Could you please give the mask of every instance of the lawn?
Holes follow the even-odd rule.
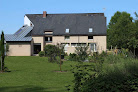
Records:
[[[53,71],[57,71],[60,69],[58,64],[56,63],[51,63],[47,61],[49,60],[45,57],[29,56],[31,57],[6,57],[5,62],[6,67],[8,67],[11,72],[1,73],[0,74],[0,92],[66,92],[66,86],[70,84],[72,85],[73,84],[72,81],[74,79],[73,75],[70,71],[71,68],[70,65],[74,65],[78,63],[76,62],[68,61],[64,61],[63,66],[62,64],[62,69],[68,72],[55,72]]]

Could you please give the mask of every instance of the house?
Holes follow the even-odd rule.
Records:
[[[58,43],[65,44],[65,52],[69,53],[73,53],[75,51],[75,47],[80,45],[80,44],[84,45],[88,45],[90,46],[90,50],[94,52],[98,52],[101,53],[102,51],[106,51],[106,34],[107,36],[106,27],[106,18],[104,15],[104,13],[90,13],[62,14],[47,14],[46,10],[45,12],[44,10],[43,14],[26,14],[24,17],[24,24],[18,31],[13,34],[6,34],[5,37],[6,42],[9,44],[9,50],[8,55],[11,56],[28,56],[37,55],[39,52],[44,50],[44,46],[48,44],[52,44],[55,45]]]

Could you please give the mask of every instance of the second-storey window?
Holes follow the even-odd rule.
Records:
[[[65,36],[65,40],[69,40],[70,38],[70,36]]]
[[[52,42],[52,37],[45,37],[45,41],[48,42]]]
[[[88,40],[92,40],[93,38],[93,36],[88,36]]]

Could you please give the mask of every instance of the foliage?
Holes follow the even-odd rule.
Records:
[[[88,46],[85,46],[81,45],[76,47],[75,48],[75,52],[78,56],[78,61],[83,61],[87,59],[88,57],[88,52],[87,54],[88,48]]]
[[[0,49],[1,53],[0,54],[1,58],[0,56],[1,60],[2,64],[1,62],[2,66],[1,64],[2,68],[1,66],[2,71],[4,71],[4,63],[5,53],[4,40],[4,32],[2,30],[1,38],[1,42],[0,46],[1,44],[0,48],[1,47]]]
[[[100,55],[98,52],[94,52],[92,56],[89,57],[89,62],[103,62],[105,57],[106,57],[107,53],[103,51]]]
[[[59,52],[59,49],[54,45],[49,45],[51,44],[47,45],[44,47],[45,55],[49,57],[49,61],[51,62],[55,62],[56,61],[56,57]]]
[[[132,18],[130,14],[126,12],[121,12],[117,11],[112,17],[108,26],[107,33],[107,46],[110,50],[110,46],[116,47],[117,45],[117,48],[123,48],[128,49],[132,51],[133,50],[134,55],[136,51],[135,50],[137,47],[138,49],[138,29],[137,25],[138,25],[137,19],[136,18],[135,22],[133,22],[134,18]]]
[[[6,43],[6,52],[9,52],[9,44]]]
[[[40,58],[41,57],[45,56],[45,52],[44,51],[40,51],[39,54]]]
[[[74,82],[74,92],[117,92],[124,92],[137,91],[138,89],[138,63],[136,59],[131,58],[127,57],[127,58],[120,55],[116,56],[117,55],[109,55],[102,61],[100,61],[100,60],[90,64],[84,65],[85,64],[80,64],[76,66],[72,69],[75,78],[73,82]],[[105,55],[104,53],[103,56]],[[98,57],[97,59],[99,59]],[[100,58],[100,55],[99,56]]]
[[[78,58],[77,54],[74,53],[70,53],[69,56],[69,60],[72,61],[77,61],[78,59]]]

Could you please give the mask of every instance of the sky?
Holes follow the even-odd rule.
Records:
[[[27,14],[41,14],[44,12],[42,11],[47,11],[48,14],[59,13],[104,13],[107,18],[107,26],[110,21],[112,15],[113,16],[116,11],[125,11],[131,14],[132,17],[135,17],[134,12],[137,12],[138,14],[138,0],[0,0],[0,32],[3,30],[5,34],[12,34],[16,32],[19,28],[23,26],[24,22],[24,15]]]

